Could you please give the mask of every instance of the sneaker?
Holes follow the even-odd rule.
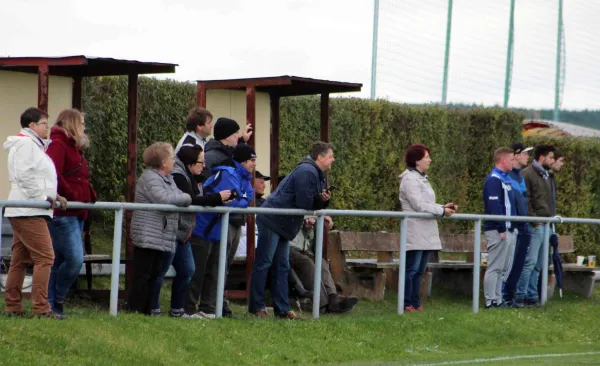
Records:
[[[65,318],[66,317],[62,314],[60,314],[49,312],[44,313],[36,314],[35,317],[39,319],[47,319],[64,320]]]
[[[291,310],[279,315],[278,314],[278,318],[284,320],[302,320]]]
[[[216,317],[216,315],[215,314],[207,313],[200,311],[194,315],[198,315],[200,318],[207,319],[215,319]]]
[[[538,308],[542,306],[540,301],[538,300],[526,300],[525,303],[525,307],[532,308]]]
[[[179,317],[186,319],[205,319],[197,313],[190,314],[188,313],[184,313]]]
[[[413,312],[417,310],[412,306],[407,306],[404,308],[404,312]]]
[[[161,309],[152,309],[150,315],[151,316],[161,316],[163,315],[161,311]]]
[[[171,317],[178,318],[184,317],[182,316],[186,314],[185,313],[184,309],[171,309],[168,314],[170,318]]]
[[[524,304],[515,300],[510,300],[512,301],[507,302],[507,306],[510,308],[523,308],[524,306]]]
[[[498,301],[493,301],[492,303],[493,307],[498,308],[506,308],[508,307],[506,303],[502,300]]]
[[[250,313],[254,316],[258,318],[269,318],[271,317],[267,311],[266,309],[263,309],[259,311],[254,313]]]
[[[416,310],[416,311],[423,312],[424,310],[423,306],[419,306]]]

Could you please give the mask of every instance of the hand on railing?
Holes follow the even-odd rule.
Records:
[[[51,209],[59,208],[63,211],[67,209],[67,207],[68,203],[66,198],[59,195],[58,195],[54,198],[50,197],[46,197],[46,201],[48,201],[51,205]]]

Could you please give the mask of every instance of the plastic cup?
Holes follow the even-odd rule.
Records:
[[[577,256],[577,262],[576,262],[578,266],[582,266],[585,258],[584,256]]]
[[[596,267],[596,256],[592,255],[588,256],[588,267]]]

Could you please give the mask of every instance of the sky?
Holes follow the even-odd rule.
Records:
[[[79,0],[0,0],[0,56],[38,56],[85,55],[173,63],[179,64],[176,74],[164,76],[178,80],[219,79],[288,75],[363,83],[363,91],[352,96],[366,97],[370,96],[374,0],[263,0],[253,1],[231,0],[107,0],[101,1]],[[380,0],[376,96],[395,101],[415,103],[440,102],[441,94],[448,0]],[[448,101],[490,105],[503,103],[510,0],[454,0],[449,68]],[[510,106],[538,108],[552,108],[554,104],[558,0],[516,0],[514,59]],[[566,45],[566,74],[562,107],[571,109],[600,108],[600,41],[597,23],[600,18],[600,0],[565,1],[563,13]]]

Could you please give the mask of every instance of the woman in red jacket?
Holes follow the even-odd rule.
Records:
[[[68,109],[61,112],[51,130],[50,136],[51,140],[47,153],[53,161],[57,172],[59,195],[66,197],[68,201],[87,202],[95,202],[96,195],[89,181],[89,171],[87,162],[82,151],[87,147],[88,141],[84,131],[84,114],[75,109]],[[51,272],[49,284],[48,299],[54,313],[63,315],[63,305],[69,289],[79,275],[83,262],[82,228],[88,214],[88,210],[55,210],[54,217],[49,223],[55,257]]]

